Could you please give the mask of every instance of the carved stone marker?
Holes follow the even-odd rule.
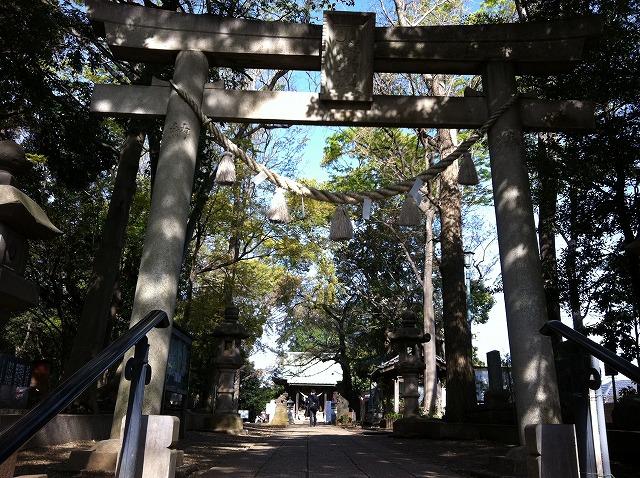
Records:
[[[321,85],[320,100],[325,101],[373,102],[373,53],[375,18],[375,13],[344,12],[325,11],[322,34]]]
[[[486,353],[487,361],[489,389],[484,392],[484,405],[493,409],[510,409],[510,392],[504,389],[504,380],[500,352],[496,350]]]
[[[501,361],[500,352],[496,350],[486,353],[487,359],[489,390],[496,392],[502,392],[504,387]]]

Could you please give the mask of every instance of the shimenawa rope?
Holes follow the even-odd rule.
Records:
[[[500,116],[510,109],[519,97],[515,94],[505,103],[493,111],[485,123],[479,128],[473,131],[470,136],[457,146],[455,150],[440,161],[416,176],[373,191],[351,192],[339,192],[320,189],[307,186],[287,177],[280,175],[254,160],[228,138],[222,132],[213,121],[204,114],[201,107],[194,98],[178,85],[170,80],[170,85],[190,107],[212,136],[215,142],[239,158],[256,173],[264,173],[267,179],[276,186],[316,200],[338,204],[357,204],[363,202],[366,196],[372,200],[383,200],[409,191],[417,179],[424,181],[434,178],[470,149],[475,143],[479,141]]]

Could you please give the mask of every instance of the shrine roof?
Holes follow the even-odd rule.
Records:
[[[320,386],[324,385],[335,386],[343,377],[342,369],[340,365],[332,360],[322,360],[303,352],[288,352],[283,360],[278,378],[285,381],[291,385],[316,385]]]

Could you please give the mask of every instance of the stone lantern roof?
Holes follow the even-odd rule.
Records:
[[[14,186],[14,175],[24,171],[28,165],[23,148],[13,141],[9,140],[0,141],[0,222],[6,224],[19,234],[28,239],[51,239],[62,232],[54,225],[53,225],[46,214],[38,204]]]
[[[415,313],[408,310],[402,312],[402,325],[394,331],[386,333],[390,343],[422,343],[430,341],[431,337],[430,334],[422,332],[417,326],[417,319]]]
[[[239,313],[239,309],[234,306],[226,307],[224,313],[224,321],[214,329],[212,335],[215,337],[237,339],[245,339],[251,336],[250,335],[244,326],[238,323]]]
[[[28,165],[26,158],[25,152],[22,146],[11,140],[0,141],[0,169],[5,170],[14,175],[20,174],[26,170]]]

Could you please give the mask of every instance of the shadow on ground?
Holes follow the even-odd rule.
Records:
[[[436,478],[491,477],[512,477],[511,464],[504,458],[511,446],[487,442],[394,438],[387,432],[349,429],[326,425],[311,428],[297,425],[282,429],[250,424],[242,435],[228,435],[205,432],[189,432],[176,446],[185,452],[184,464],[178,471],[177,477],[208,477],[231,476],[240,478],[249,477],[383,477],[387,478],[416,477]],[[68,478],[74,475],[56,470],[57,466],[67,459],[72,449],[92,447],[93,442],[78,442],[71,444],[20,452],[16,475],[25,474],[48,473],[50,478]],[[630,478],[638,476],[638,471],[618,465],[614,471],[615,478]]]

